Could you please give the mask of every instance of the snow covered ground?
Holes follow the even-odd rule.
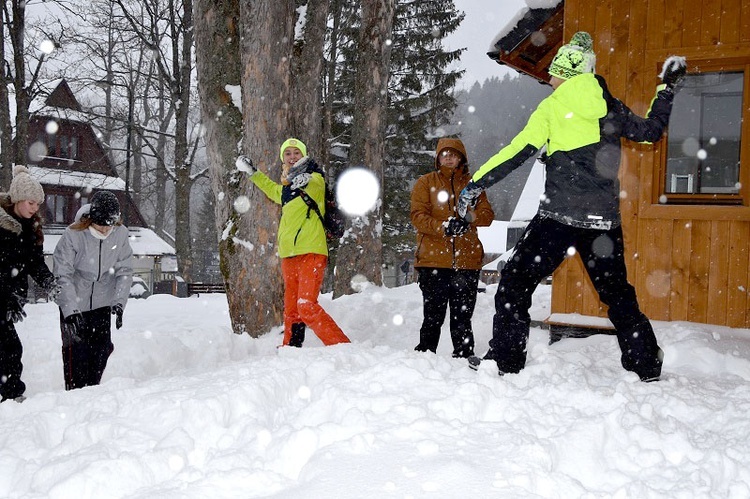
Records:
[[[750,498],[750,330],[685,323],[654,323],[665,357],[664,380],[646,385],[620,367],[616,338],[604,335],[549,344],[546,331],[532,329],[527,369],[501,378],[485,363],[478,373],[452,357],[446,331],[437,355],[413,352],[421,320],[421,295],[416,284],[396,289],[374,288],[332,302],[328,294],[321,301],[354,342],[326,348],[310,333],[303,349],[276,349],[281,340],[279,327],[259,339],[231,334],[224,294],[181,299],[160,295],[128,303],[123,330],[114,332],[115,348],[101,386],[64,392],[57,310],[53,304],[27,305],[28,318],[18,326],[25,347],[24,360],[28,399],[23,403],[7,402],[0,405],[0,498],[442,498],[615,497]],[[480,294],[474,320],[480,354],[489,340],[495,286]],[[549,288],[543,285],[535,296],[533,318],[542,319],[548,314]]]

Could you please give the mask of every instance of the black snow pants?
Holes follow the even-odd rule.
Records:
[[[21,379],[22,369],[23,371],[22,358],[23,348],[13,323],[6,320],[6,312],[4,308],[0,306],[0,399],[5,400],[20,397],[25,391],[25,385]]]
[[[450,330],[453,347],[453,356],[465,358],[474,355],[474,339],[471,322],[476,302],[478,282],[480,271],[475,270],[417,267],[419,285],[423,295],[423,307],[424,317],[420,332],[420,341],[415,350],[436,352],[447,307],[450,306]]]
[[[503,270],[495,300],[496,312],[493,321],[493,337],[490,342],[490,349],[485,358],[495,360],[501,373],[518,373],[525,365],[530,323],[529,310],[533,293],[540,281],[557,269],[572,247],[578,252],[601,301],[609,306],[608,315],[616,330],[621,353],[621,363],[626,370],[634,372],[643,380],[657,379],[660,375],[663,355],[647,317],[640,311],[634,287],[627,281],[622,230],[619,226],[609,230],[601,230],[572,227],[538,215],[532,221],[515,248],[514,254]]]
[[[107,364],[108,359],[114,349],[111,339],[111,307],[103,307],[91,311],[83,312],[84,322],[83,328],[79,330],[64,322],[61,310],[60,315],[62,338],[62,354],[64,371],[65,389],[70,390],[99,384]]]

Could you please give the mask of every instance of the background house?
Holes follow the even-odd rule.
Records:
[[[31,104],[30,111],[28,164],[30,172],[42,185],[46,193],[45,212],[45,240],[44,249],[46,262],[52,268],[51,255],[65,227],[74,221],[76,213],[81,206],[87,203],[95,191],[104,190],[113,192],[119,200],[124,220],[130,231],[130,240],[134,253],[134,275],[143,282],[149,293],[153,292],[154,284],[164,280],[173,279],[177,271],[174,248],[146,226],[143,218],[113,166],[110,157],[98,138],[91,124],[91,117],[84,112],[65,80],[58,80],[49,84]]]
[[[549,77],[545,69],[561,44],[579,30],[588,31],[593,37],[597,60],[597,72],[607,79],[610,91],[638,114],[644,115],[654,94],[663,61],[672,54],[687,56],[689,73],[675,99],[674,110],[666,138],[655,144],[640,144],[624,141],[620,181],[623,194],[621,203],[630,281],[636,286],[643,311],[653,320],[702,322],[737,327],[750,327],[750,149],[740,145],[750,143],[750,4],[734,0],[694,1],[604,2],[596,4],[581,0],[550,1],[540,9],[529,9],[521,22],[505,28],[495,39],[490,57],[545,82]],[[553,274],[552,313],[605,316],[605,310],[586,275],[580,257],[571,258]]]
[[[484,248],[486,256],[490,261],[482,267],[481,280],[489,285],[497,282],[504,266],[510,256],[516,243],[523,234],[527,226],[538,210],[541,195],[544,191],[545,170],[544,165],[536,160],[531,170],[522,190],[512,215],[508,221],[494,220],[489,227],[478,227],[478,234]]]

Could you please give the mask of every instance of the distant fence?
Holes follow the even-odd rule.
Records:
[[[226,291],[223,283],[214,284],[216,283],[201,283],[187,283],[187,292],[188,296],[197,295],[204,293],[225,293]]]

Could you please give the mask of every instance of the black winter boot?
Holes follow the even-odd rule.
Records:
[[[289,343],[289,346],[301,348],[305,338],[305,331],[306,327],[304,322],[300,322],[298,323],[293,323],[291,327],[291,335]]]

